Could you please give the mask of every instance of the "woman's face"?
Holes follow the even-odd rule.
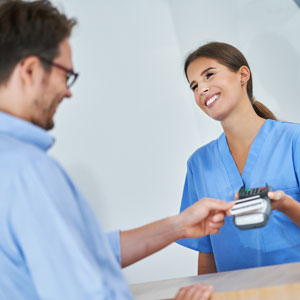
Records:
[[[187,69],[187,76],[197,104],[206,114],[216,120],[222,121],[226,118],[241,105],[241,98],[244,96],[243,87],[247,83],[242,83],[243,78],[240,71],[236,72],[231,71],[225,66],[219,63],[214,59],[211,58],[201,57],[190,63]]]

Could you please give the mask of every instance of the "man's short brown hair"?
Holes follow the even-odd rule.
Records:
[[[70,36],[72,29],[77,21],[73,18],[68,19],[66,15],[60,12],[47,0],[38,0],[30,2],[18,0],[6,0],[1,2],[0,7],[0,84],[7,81],[16,65],[23,59],[32,55],[46,58],[51,61],[59,54],[59,45],[62,41]],[[45,70],[49,70],[49,65],[44,64]]]

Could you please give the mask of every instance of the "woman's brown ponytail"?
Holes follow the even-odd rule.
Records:
[[[268,119],[277,120],[277,119],[273,113],[263,104],[255,99],[255,97],[252,97],[251,103],[252,103],[253,108],[257,115],[265,119]]]

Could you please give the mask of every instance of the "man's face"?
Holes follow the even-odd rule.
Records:
[[[65,97],[70,98],[72,95],[67,85],[66,78],[67,72],[55,66],[51,66],[50,72],[44,71],[44,75],[41,81],[39,90],[35,98],[32,103],[32,108],[31,122],[47,130],[54,128],[54,123],[53,118],[55,114],[56,110],[58,106],[62,101]],[[73,69],[71,53],[71,48],[67,38],[59,46],[59,55],[52,62],[67,68],[65,69]]]

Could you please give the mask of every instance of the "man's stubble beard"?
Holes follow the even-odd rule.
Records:
[[[45,108],[45,103],[43,103],[44,99],[40,98],[34,101],[33,107],[32,109],[38,113],[34,116],[33,114],[32,123],[46,130],[50,130],[54,128],[54,120],[53,120],[55,113],[55,109],[59,102],[59,100],[53,100],[49,106]]]

